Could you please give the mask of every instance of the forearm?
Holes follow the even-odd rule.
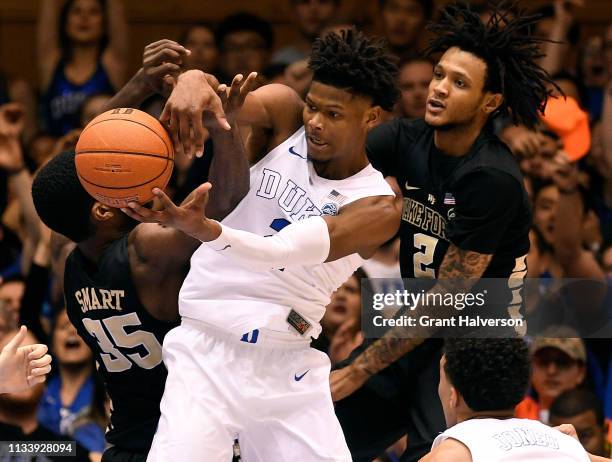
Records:
[[[146,83],[143,77],[143,69],[140,69],[106,104],[102,112],[104,112],[112,109],[130,107],[137,108],[148,98],[154,94],[154,92]]]
[[[559,72],[562,68],[564,54],[567,48],[564,43],[559,43],[564,41],[569,29],[564,24],[557,22],[554,25],[549,37],[550,42],[545,42],[544,47],[543,56],[540,64],[543,69],[547,71],[549,75],[553,75]]]
[[[553,247],[556,255],[563,267],[571,263],[575,257],[581,253],[582,249],[582,231],[581,227],[584,216],[583,203],[578,188],[571,191],[560,191],[556,215],[556,222],[563,226],[555,226]]]
[[[437,303],[444,299],[443,294],[467,293],[483,274],[492,259],[492,255],[463,250],[451,244],[441,264],[438,276],[438,282],[426,295],[441,293],[442,297],[427,296],[428,303],[425,307],[421,302],[410,311],[416,315],[421,316],[425,313],[432,313],[437,318],[449,318],[457,314],[456,309],[443,303]],[[393,327],[381,338],[368,347],[353,363],[355,369],[368,376],[376,373],[385,368],[415,348],[437,332],[438,328],[434,326],[423,325],[417,322],[412,325]],[[405,310],[401,310],[399,314],[405,314]]]
[[[612,166],[612,129],[609,128],[612,127],[612,75],[609,81],[605,88],[604,101],[604,106],[602,116],[602,129],[604,149],[604,154]]]
[[[59,25],[59,17],[61,9],[61,0],[41,0],[37,24],[37,49],[39,60],[44,58],[46,53],[52,49],[59,48],[59,39],[58,35]]]
[[[122,60],[127,57],[128,37],[128,29],[123,1],[121,0],[107,0],[108,35],[109,39],[109,49],[118,59]]]
[[[231,130],[210,130],[214,148],[214,153],[209,174],[209,180],[213,186],[209,194],[209,201],[206,208],[206,216],[216,220],[221,220],[227,216],[246,195],[249,191],[250,183],[249,165],[238,125],[233,122]]]
[[[9,187],[11,191],[17,199],[19,204],[20,204],[22,216],[28,231],[28,237],[35,242],[38,241],[40,220],[34,206],[30,190],[31,192],[32,176],[25,168],[9,177]]]
[[[196,232],[194,236],[210,248],[225,255],[253,271],[267,271],[294,266],[314,265],[324,263],[329,253],[330,243],[327,225],[323,217],[315,216],[293,223],[285,227],[275,235],[265,237],[252,233],[231,228],[210,220],[205,219],[206,226],[201,227],[202,232]]]

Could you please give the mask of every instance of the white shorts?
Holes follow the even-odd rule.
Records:
[[[230,462],[232,458],[232,447],[235,437],[239,440],[241,455],[243,462],[280,462],[351,461],[351,457],[333,407],[329,384],[330,362],[327,355],[309,347],[308,341],[292,342],[280,341],[270,332],[260,330],[241,335],[228,333],[183,317],[182,324],[168,333],[163,343],[163,360],[169,372],[161,405],[161,417],[147,460],[156,462],[183,461]]]

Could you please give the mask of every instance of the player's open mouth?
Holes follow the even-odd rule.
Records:
[[[80,347],[82,345],[81,344],[80,340],[76,339],[67,339],[64,345],[66,349],[76,349]]]
[[[311,135],[308,135],[308,141],[313,144],[320,147],[326,146],[327,144],[318,138]]]
[[[428,99],[427,102],[427,110],[431,112],[440,112],[444,110],[446,105],[442,102],[438,100],[434,99]]]

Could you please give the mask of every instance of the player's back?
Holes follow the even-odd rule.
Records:
[[[131,276],[128,252],[128,235],[109,245],[99,260],[97,265],[86,258],[78,247],[70,254],[66,262],[64,289],[68,315],[80,335],[93,351],[106,384],[112,405],[111,419],[106,438],[109,443],[129,451],[148,452],[160,416],[159,403],[163,394],[167,372],[162,362],[161,347],[165,334],[176,325],[158,320],[152,317],[141,303]]]
[[[475,418],[460,423],[447,430],[436,438],[433,443],[432,450],[441,444],[445,440],[450,438],[460,441],[470,450],[473,462],[519,462],[534,461],[567,462],[589,462],[589,457],[578,441],[538,421],[523,419],[481,419]]]

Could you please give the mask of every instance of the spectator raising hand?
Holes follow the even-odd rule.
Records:
[[[23,325],[18,332],[2,350],[0,354],[0,393],[14,393],[23,391],[35,385],[45,381],[45,376],[51,371],[51,356],[47,354],[48,346],[41,344],[35,344],[24,346],[20,346],[26,336],[27,329]]]

